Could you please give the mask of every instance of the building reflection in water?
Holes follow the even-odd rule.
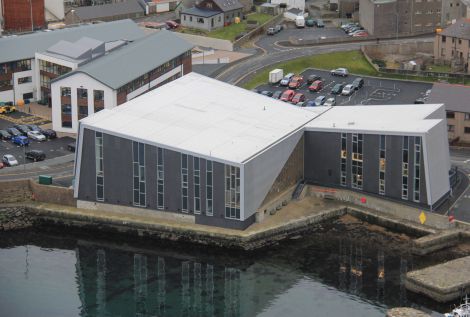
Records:
[[[385,294],[385,258],[384,253],[382,249],[378,249],[377,264],[377,301],[380,302],[384,302]]]
[[[359,294],[361,292],[363,283],[363,253],[362,246],[351,243],[349,245],[345,245],[342,240],[340,241],[339,260],[339,284],[338,288],[341,290],[347,290],[351,293],[355,294]],[[348,281],[349,276],[349,288],[347,287]]]
[[[407,302],[407,297],[405,284],[406,274],[408,270],[408,260],[402,257],[400,259],[400,294],[399,298],[400,306],[406,306]]]

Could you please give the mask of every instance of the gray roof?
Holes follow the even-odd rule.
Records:
[[[68,15],[73,9],[73,14],[82,20],[91,20],[122,15],[138,13],[144,13],[144,9],[137,0],[127,0],[129,1],[92,6],[88,6],[78,7],[74,8],[67,12]]]
[[[288,12],[296,15],[300,15],[304,12],[301,10],[296,8],[292,8],[288,10],[286,11]]]
[[[446,110],[450,111],[463,112],[470,113],[470,86],[451,84],[437,83],[433,85],[429,99],[427,102],[432,104],[439,103],[444,103]]]
[[[237,0],[211,0],[224,12],[230,11],[243,8],[243,5]]]
[[[140,29],[136,23],[129,19],[111,22],[85,25],[47,32],[41,31],[19,36],[0,38],[0,63],[26,59],[30,59],[34,58],[35,52],[39,52],[44,51],[61,40],[75,41],[80,39],[85,35],[94,39],[107,42],[123,39],[134,40],[144,37],[145,35],[144,31]]]
[[[470,19],[460,19],[453,24],[443,30],[440,34],[446,36],[454,37],[462,39],[470,39]]]
[[[102,57],[88,63],[81,67],[54,80],[56,81],[80,72],[84,73],[113,89],[116,89],[165,63],[187,51],[192,49],[193,45],[169,31],[163,30],[147,36],[126,46],[116,50]]]
[[[190,15],[201,17],[209,17],[222,13],[222,11],[215,10],[203,9],[197,7],[193,7],[191,8],[184,8],[181,12],[181,14],[185,14]]]

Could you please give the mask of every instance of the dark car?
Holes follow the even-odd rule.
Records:
[[[321,79],[321,77],[319,75],[313,74],[309,76],[308,75],[307,82],[309,84],[313,83],[313,82]]]
[[[322,28],[326,26],[325,25],[323,21],[323,20],[320,19],[316,21],[316,25],[318,28]]]
[[[57,135],[55,131],[51,129],[44,129],[46,130],[42,130],[42,134],[46,136],[46,138],[51,139],[53,139],[57,137]]]
[[[414,103],[415,104],[423,104],[425,103],[425,99],[423,98],[419,98],[415,100]]]
[[[25,153],[26,158],[35,161],[33,162],[40,161],[41,161],[45,159],[46,157],[45,153],[43,151],[39,150],[32,150]]]
[[[273,93],[272,91],[265,90],[260,93],[265,96],[272,97]]]
[[[0,130],[0,139],[3,140],[10,140],[12,136],[11,136],[10,132],[9,134],[6,130]]]
[[[13,128],[7,128],[7,132],[13,137],[17,136],[21,136],[22,134],[18,129],[11,127]]]
[[[352,85],[356,91],[357,90],[360,89],[364,84],[364,80],[361,78],[356,78],[352,83]]]
[[[316,24],[316,20],[310,17],[308,19],[307,17],[306,23],[305,21],[306,26],[310,27],[314,27]]]
[[[331,94],[333,94],[337,95],[341,93],[345,85],[343,84],[336,84],[331,91]]]
[[[75,152],[76,148],[76,144],[75,142],[71,142],[73,143],[69,143],[67,146],[67,149],[72,152]]]
[[[29,131],[31,131],[29,127],[26,125],[14,125],[14,129],[15,128],[21,132],[22,134],[26,136]]]
[[[38,126],[34,124],[31,124],[27,125],[31,131],[43,132],[42,131],[42,129]]]
[[[276,99],[280,99],[282,95],[283,91],[279,90],[274,92],[272,97]]]
[[[316,105],[315,102],[315,100],[308,100],[305,104],[304,106],[308,107],[312,107]]]
[[[171,29],[175,29],[179,27],[179,24],[174,21],[170,20],[169,20],[165,22],[167,26]]]

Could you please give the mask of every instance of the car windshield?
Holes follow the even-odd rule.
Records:
[[[34,135],[39,135],[40,133],[36,131],[31,131],[30,133]]]
[[[9,160],[14,160],[14,157],[11,155],[5,155],[5,158]]]

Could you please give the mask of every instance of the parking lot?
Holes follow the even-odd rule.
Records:
[[[427,90],[432,89],[432,84],[428,83],[413,82],[397,80],[393,80],[351,75],[347,77],[339,77],[330,75],[329,71],[325,71],[312,69],[309,69],[300,74],[304,76],[305,82],[297,91],[303,93],[307,100],[313,100],[319,96],[326,96],[327,99],[335,96],[330,93],[335,84],[340,83],[348,84],[352,83],[355,78],[360,77],[364,79],[364,86],[349,96],[336,95],[336,102],[336,106],[357,105],[411,104],[413,104],[415,100],[424,96]],[[319,75],[323,83],[323,89],[318,92],[310,92],[306,80],[311,74]],[[285,90],[289,88],[278,85],[265,84],[257,87],[259,91],[267,90],[272,91]]]

